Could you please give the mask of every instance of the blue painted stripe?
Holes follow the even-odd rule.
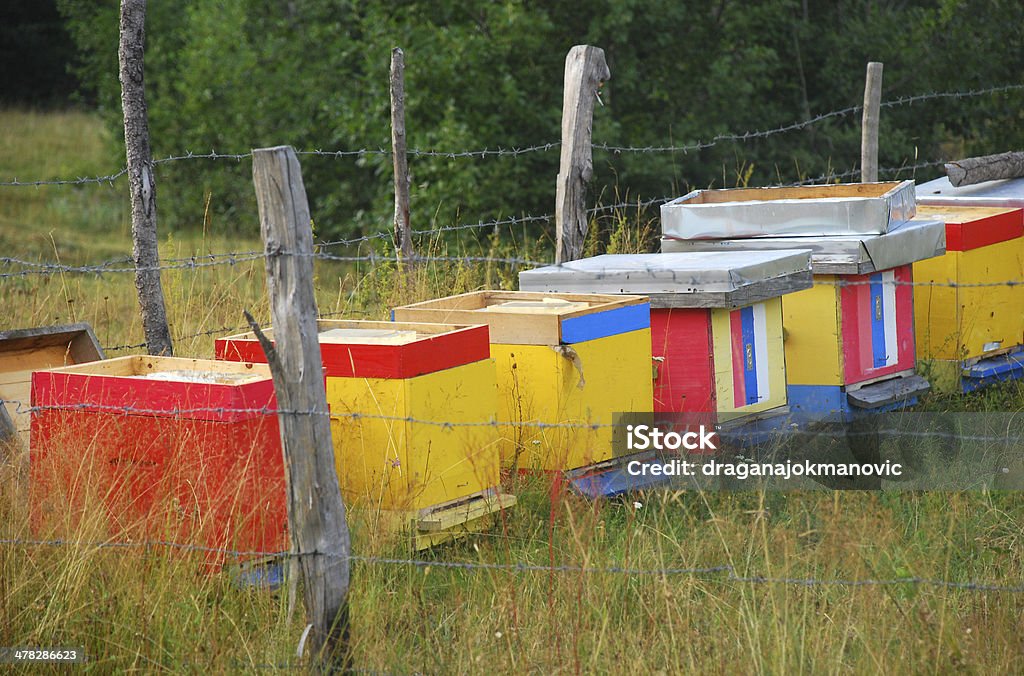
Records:
[[[650,328],[650,303],[641,303],[566,319],[562,322],[561,339],[562,344],[577,343],[620,334],[631,331]]]
[[[881,273],[877,273],[870,276],[870,303],[873,368],[886,367],[887,355],[885,336],[885,307],[883,286]]]
[[[758,400],[757,359],[755,345],[755,331],[753,307],[749,306],[740,310],[742,333],[743,362],[742,366],[745,386],[745,397],[746,405],[756,404]]]

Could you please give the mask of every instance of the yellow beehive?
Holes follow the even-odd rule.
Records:
[[[1024,210],[966,206],[921,206],[918,211],[929,217],[946,221],[947,251],[943,256],[914,263],[914,275],[919,284],[915,292],[915,316],[919,355],[934,387],[940,390],[973,389],[973,385],[966,380],[962,383],[963,370],[981,360],[1020,351],[1024,343],[1024,286],[1005,283],[1024,279]]]
[[[438,321],[487,324],[490,328],[491,354],[496,364],[499,399],[498,412],[503,431],[502,456],[504,464],[515,469],[562,471],[589,466],[612,458],[613,413],[652,411],[653,397],[649,304],[643,297],[576,294],[482,291],[396,308],[393,314],[397,321]]]
[[[464,532],[480,530],[490,525],[494,513],[515,503],[515,497],[500,493],[499,435],[495,421],[498,407],[494,360],[490,359],[487,327],[323,320],[318,325],[338,475],[345,499],[353,506],[375,510],[390,523],[412,526],[420,550]],[[251,333],[217,340],[217,357],[235,360],[266,359]]]

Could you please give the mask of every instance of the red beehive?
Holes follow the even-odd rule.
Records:
[[[272,382],[266,365],[160,357],[134,356],[33,373],[30,465],[33,523],[38,528],[82,527],[84,517],[98,513],[105,517],[103,527],[113,536],[167,539],[206,547],[245,551],[280,551],[286,548],[286,510],[283,463]],[[210,558],[221,562],[224,556],[213,553]]]

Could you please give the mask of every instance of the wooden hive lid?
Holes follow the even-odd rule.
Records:
[[[392,312],[395,320],[483,323],[489,327],[491,343],[498,344],[554,345],[577,343],[648,328],[650,324],[649,302],[644,296],[583,293],[483,290],[423,302],[396,308]]]
[[[365,320],[322,320],[318,321],[318,337],[325,374],[330,377],[410,378],[475,362],[490,357],[488,329],[480,323],[475,324],[386,322]],[[266,362],[266,357],[254,333],[248,332],[218,339],[215,343],[216,358],[225,360]],[[273,329],[268,327],[263,333],[273,342]]]

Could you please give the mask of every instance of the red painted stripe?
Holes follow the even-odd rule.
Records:
[[[271,378],[244,384],[220,384],[159,381],[141,378],[115,377],[106,375],[39,371],[32,374],[32,406],[57,407],[118,415],[136,415],[152,417],[173,417],[175,410],[210,409],[179,414],[182,418],[223,422],[236,422],[259,417],[259,413],[239,411],[242,409],[277,409]],[[147,412],[112,411],[111,407],[118,409],[143,409]]]
[[[734,402],[734,407],[739,408],[747,405],[746,398],[745,366],[741,310],[732,310],[730,314],[730,332]]]
[[[713,413],[716,409],[710,311],[706,309],[672,308],[651,309],[652,355],[662,360],[655,362],[657,374],[654,384],[654,411],[659,412]]]
[[[841,289],[841,326],[845,384],[853,384],[869,379],[914,368],[916,360],[913,325],[913,288],[909,283],[913,278],[911,264],[893,269],[896,283],[896,323],[898,358],[895,364],[877,369],[873,367],[871,335],[871,317],[870,288],[868,284],[853,284],[849,282],[868,282],[868,276],[845,276],[841,279],[849,283]]]
[[[974,220],[953,222],[947,220],[946,227],[947,251],[966,251],[1013,239],[1024,236],[1024,209],[1015,209],[1001,214]]]
[[[479,361],[490,357],[489,332],[487,326],[473,326],[417,340],[405,345],[385,345],[321,343],[321,353],[326,377],[355,377],[405,379]],[[218,339],[215,345],[216,358],[231,361],[248,361],[263,363],[267,361],[262,349],[256,339]]]

